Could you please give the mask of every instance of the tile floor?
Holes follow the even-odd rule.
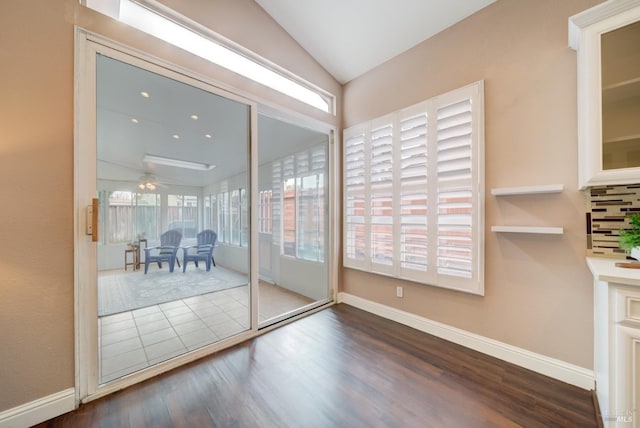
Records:
[[[99,382],[105,383],[123,376],[244,331],[250,327],[249,316],[249,286],[243,286],[152,306],[99,318]],[[260,281],[260,322],[298,308],[313,301],[291,291]]]

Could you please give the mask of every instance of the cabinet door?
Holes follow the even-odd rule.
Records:
[[[640,329],[634,328],[619,324],[616,328],[616,337],[614,367],[616,380],[614,393],[615,397],[611,402],[614,408],[609,410],[603,417],[610,427],[640,428],[640,422],[638,418],[638,410],[640,406]]]
[[[569,23],[570,46],[578,50],[577,60],[578,68],[578,100],[579,184],[580,188],[598,185],[627,184],[637,182],[640,178],[640,152],[637,148],[639,139],[637,113],[640,108],[637,97],[640,90],[640,77],[637,72],[638,52],[637,33],[640,29],[640,2],[636,0],[609,0],[571,17]]]

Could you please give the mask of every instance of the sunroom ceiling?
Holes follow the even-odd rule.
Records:
[[[137,183],[145,173],[153,174],[160,183],[201,187],[244,172],[247,168],[249,140],[248,119],[248,107],[241,103],[104,56],[98,56],[97,123],[97,163],[98,179]],[[318,133],[261,115],[259,119],[260,150],[259,157],[261,164],[288,155],[292,145],[302,149],[317,141]],[[215,165],[209,172],[143,162],[145,154]]]

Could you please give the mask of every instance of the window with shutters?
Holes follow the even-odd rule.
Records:
[[[271,211],[273,222],[272,236],[274,243],[281,239],[281,251],[282,255],[305,260],[323,262],[325,257],[326,201],[325,187],[326,189],[327,148],[325,143],[272,162],[272,168],[273,191],[270,195]]]
[[[344,266],[480,295],[484,292],[483,265],[484,122],[483,101],[483,82],[476,83],[447,93],[375,120],[349,128],[344,133]]]
[[[273,226],[273,207],[272,203],[273,197],[273,190],[264,190],[259,192],[258,219],[259,229],[259,233],[268,234],[272,234]]]
[[[393,158],[392,154],[393,148],[392,140],[393,136],[393,126],[386,123],[370,131],[370,169],[369,179],[370,197],[369,209],[370,215],[370,251],[372,264],[377,265],[376,269],[380,271],[391,271],[393,264],[393,172]]]
[[[248,222],[248,205],[246,189],[239,188],[234,190],[221,192],[216,195],[211,195],[205,198],[205,215],[206,215],[207,201],[209,200],[211,204],[211,219],[209,224],[205,218],[205,225],[210,224],[212,229],[217,232],[217,242],[244,247],[248,246],[249,235]]]
[[[365,261],[369,254],[366,247],[367,237],[365,206],[365,156],[364,131],[359,131],[352,128],[352,135],[345,134],[344,152],[345,156],[344,167],[344,192],[345,196],[344,223],[344,248],[345,260],[349,260],[351,267],[365,268]]]

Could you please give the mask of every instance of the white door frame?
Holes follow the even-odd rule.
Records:
[[[86,208],[97,195],[96,179],[96,55],[100,53],[124,62],[244,104],[250,107],[250,207],[258,207],[258,151],[257,124],[258,110],[279,111],[280,115],[301,124],[323,130],[330,135],[329,154],[329,197],[330,209],[328,259],[330,298],[327,303],[335,302],[337,296],[339,225],[340,212],[336,189],[339,178],[337,165],[338,153],[334,140],[336,133],[335,127],[263,101],[254,101],[255,97],[250,94],[223,89],[225,85],[79,28],[75,35],[76,48],[75,65],[74,192],[74,254],[75,328],[76,404],[93,400],[246,340],[269,330],[275,326],[258,331],[258,245],[252,244],[250,250],[251,328],[240,334],[168,361],[153,366],[102,386],[98,385],[97,270],[97,246],[85,232],[87,219]],[[250,243],[258,243],[258,211],[250,208]],[[323,309],[319,307],[308,313]]]
[[[243,97],[228,92],[200,79],[189,77],[183,70],[177,71],[170,65],[119,45],[94,34],[78,29],[76,35],[76,101],[74,197],[75,205],[75,275],[76,385],[77,401],[89,401],[161,373],[253,336],[257,330],[257,309],[251,308],[251,329],[233,337],[167,362],[149,368],[103,386],[98,385],[97,266],[97,246],[85,232],[87,219],[86,208],[97,195],[96,182],[96,57],[99,53],[124,62],[244,104],[250,108],[250,127],[251,153],[257,152],[257,104]],[[252,246],[250,265],[251,301],[255,300],[257,277],[256,255]],[[249,173],[252,187],[258,179]],[[257,163],[256,156],[251,156],[252,164]],[[252,196],[251,204],[256,204]]]

